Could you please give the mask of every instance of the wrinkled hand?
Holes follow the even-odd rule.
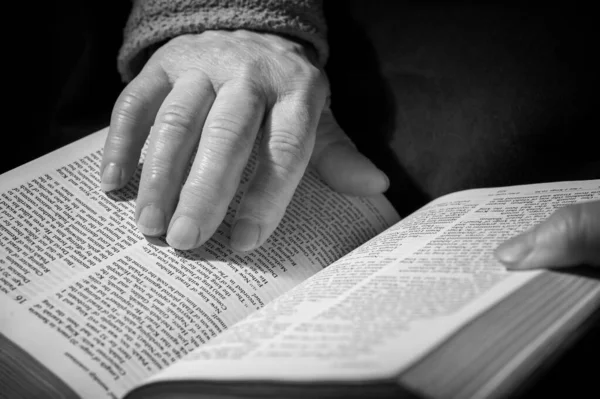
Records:
[[[225,216],[228,206],[236,191],[259,129],[263,129],[259,153],[259,165],[237,213],[231,239],[233,249],[245,251],[259,247],[276,228],[310,160],[327,183],[337,191],[358,195],[370,195],[383,192],[388,186],[387,177],[355,149],[335,121],[328,107],[329,86],[325,74],[313,64],[311,52],[302,45],[279,36],[242,31],[208,31],[201,34],[180,36],[170,41],[155,52],[138,76],[127,86],[117,100],[113,110],[101,168],[102,190],[109,191],[123,187],[135,171],[143,144],[150,133],[149,147],[143,167],[136,206],[136,221],[142,233],[149,236],[158,236],[167,232],[167,242],[176,249],[189,249],[199,246],[213,235]],[[197,152],[189,175],[184,183],[186,168],[196,147]]]
[[[529,269],[551,267],[562,267],[586,264],[600,266],[600,200],[572,205],[559,209],[546,220],[529,230],[507,241],[497,248],[496,257],[510,269]]]

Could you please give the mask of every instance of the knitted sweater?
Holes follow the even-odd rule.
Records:
[[[155,47],[180,34],[200,33],[206,30],[227,29],[245,29],[264,32],[283,34],[311,44],[317,52],[320,64],[324,66],[328,55],[328,48],[326,38],[326,26],[323,15],[321,0],[135,0],[124,33],[124,41],[118,56],[118,69],[124,81],[129,81],[139,72]]]

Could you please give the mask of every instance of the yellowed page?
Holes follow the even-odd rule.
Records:
[[[214,341],[200,348],[151,380],[156,382],[181,379],[222,380],[347,380],[358,381],[396,376],[470,320],[520,287],[541,272],[508,272],[493,258],[492,251],[502,241],[522,231],[551,214],[556,208],[575,202],[600,199],[600,180],[594,180],[467,191],[448,195],[429,204],[276,300],[268,306],[239,323]]]
[[[0,331],[53,371],[83,397],[119,397],[130,388],[209,340],[397,221],[397,214],[382,196],[370,199],[352,198],[332,193],[311,170],[304,178],[280,227],[263,247],[248,254],[234,253],[227,246],[230,223],[242,192],[235,197],[226,219],[212,239],[197,251],[176,251],[164,245],[164,240],[147,241],[137,230],[134,221],[136,180],[118,193],[106,195],[99,190],[98,171],[106,129],[0,177]],[[248,169],[241,180],[245,187],[252,171]]]

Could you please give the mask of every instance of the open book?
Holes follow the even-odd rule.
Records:
[[[108,196],[100,191],[98,172],[106,130],[103,130],[0,176],[0,397],[60,397],[115,398],[168,397],[167,393],[193,393],[193,397],[404,397],[496,397],[519,385],[568,336],[600,307],[600,283],[589,277],[547,271],[508,272],[492,257],[492,250],[501,242],[548,216],[554,209],[573,202],[600,199],[600,180],[470,190],[441,197],[401,221],[385,197],[353,198],[331,192],[311,170],[306,174],[280,226],[264,246],[248,254],[233,252],[227,244],[230,224],[252,170],[250,165],[223,224],[211,240],[195,251],[175,251],[161,239],[147,240],[137,231],[133,218],[137,183],[136,178],[125,188]]]

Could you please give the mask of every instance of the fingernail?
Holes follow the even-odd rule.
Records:
[[[145,235],[152,236],[156,236],[164,233],[165,229],[165,216],[164,212],[160,208],[155,205],[151,204],[143,208],[138,219],[137,224],[140,231]]]
[[[498,259],[505,264],[508,269],[527,269],[526,265],[522,263],[530,253],[534,250],[535,244],[535,233],[531,232],[525,232],[503,243],[496,249],[495,254]]]
[[[167,235],[167,243],[172,247],[177,249],[184,250],[195,248],[200,239],[200,231],[195,221],[188,217],[182,216],[177,218],[170,228]]]
[[[255,249],[258,245],[261,232],[260,226],[254,223],[244,219],[239,219],[233,227],[231,235],[230,243],[233,249],[244,252]]]
[[[114,163],[109,163],[105,168],[102,175],[101,182],[101,191],[108,192],[114,190],[120,187],[122,183],[122,169]]]

